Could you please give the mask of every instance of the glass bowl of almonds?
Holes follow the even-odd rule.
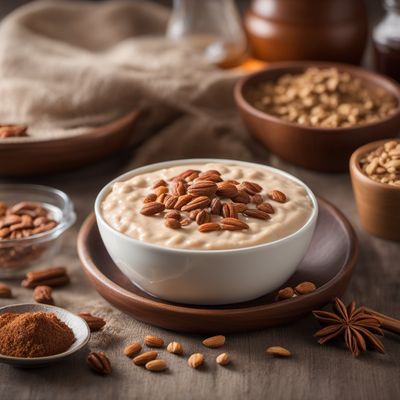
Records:
[[[0,189],[0,277],[12,277],[22,275],[25,270],[44,261],[48,262],[60,249],[63,233],[75,222],[76,218],[72,203],[68,196],[63,192],[54,188],[36,185],[10,184],[1,184]]]
[[[400,122],[400,87],[390,79],[358,67],[340,64],[317,62],[287,62],[276,64],[252,75],[242,78],[235,87],[235,99],[242,117],[250,133],[263,143],[267,148],[282,158],[297,165],[315,170],[329,172],[343,172],[348,170],[348,161],[353,151],[364,144],[374,141],[396,136]]]
[[[350,161],[350,170],[354,194],[361,223],[366,231],[376,236],[390,240],[400,241],[400,214],[399,210],[400,202],[400,139],[393,139],[373,142],[363,146],[356,150],[353,154]]]

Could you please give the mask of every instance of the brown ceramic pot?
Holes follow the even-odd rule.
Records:
[[[374,181],[366,176],[361,170],[359,162],[361,157],[385,143],[388,140],[383,140],[370,143],[361,147],[354,152],[350,160],[350,168],[352,184],[359,216],[362,225],[367,232],[379,237],[390,240],[400,241],[400,187],[393,186]]]
[[[396,82],[377,74],[358,67],[348,65],[317,62],[288,62],[286,63],[277,63],[266,69],[243,78],[237,82],[235,89],[235,99],[243,119],[250,133],[263,143],[270,150],[282,158],[294,164],[307,168],[325,172],[343,172],[348,170],[348,161],[353,151],[364,144],[377,140],[394,137],[400,132],[400,89]],[[312,66],[323,67],[335,67],[363,80],[365,85],[371,88],[381,87],[397,99],[399,106],[396,112],[389,117],[374,123],[346,128],[324,128],[308,127],[285,121],[256,109],[246,99],[246,94],[249,88],[258,83],[268,81],[274,81],[284,74],[297,74]]]
[[[254,0],[245,17],[245,25],[251,50],[254,56],[266,61],[311,60],[336,61],[356,64],[360,63],[364,50],[367,38],[368,28],[366,10],[363,0]]]

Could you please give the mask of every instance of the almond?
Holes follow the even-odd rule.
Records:
[[[164,199],[165,208],[168,209],[173,209],[175,208],[178,201],[178,196],[172,195],[168,196]]]
[[[228,218],[238,218],[238,214],[235,207],[234,203],[224,203],[222,209],[222,213],[223,217]]]
[[[283,347],[279,346],[271,346],[270,348],[269,346],[266,350],[267,353],[277,357],[290,357],[291,355],[290,351]]]
[[[184,195],[180,196],[179,197],[176,203],[174,208],[178,210],[179,210],[184,206],[190,202],[193,198],[194,197],[189,194]]]
[[[142,348],[141,344],[137,342],[135,342],[126,346],[123,352],[127,357],[132,358],[132,357],[140,352]]]
[[[154,193],[150,193],[152,194],[149,194],[144,198],[143,202],[146,203],[154,202],[157,198],[157,195]]]
[[[199,175],[200,171],[191,169],[184,171],[178,175],[172,178],[171,180],[185,180],[188,178],[190,178],[195,175],[196,177]],[[192,180],[196,178],[191,179]]]
[[[214,231],[218,231],[221,230],[221,226],[219,224],[210,222],[208,223],[206,223],[199,226],[198,231],[202,233],[206,233]]]
[[[157,196],[157,197],[161,195],[161,194],[168,193],[168,191],[169,191],[167,187],[163,186],[161,186],[157,187],[154,191],[154,192]]]
[[[210,170],[203,172],[198,175],[198,179],[201,180],[205,180],[215,182],[221,182],[222,180],[222,179],[219,172],[215,170]]]
[[[181,228],[181,224],[180,221],[174,218],[165,218],[164,223],[167,228],[174,229],[179,229]]]
[[[236,203],[245,203],[245,204],[249,203],[251,199],[250,198],[249,194],[243,190],[238,190],[238,194],[231,199]]]
[[[165,186],[166,187],[168,186],[166,181],[162,179],[161,179],[157,181],[153,184],[153,189],[155,189],[161,186]]]
[[[157,202],[148,202],[150,203],[145,203],[140,212],[142,215],[149,216],[154,215],[158,213],[160,213],[165,210],[165,205],[161,203]]]
[[[186,211],[188,212],[198,208],[201,209],[205,208],[209,205],[211,201],[209,197],[205,196],[198,196],[200,197],[196,197],[188,203],[182,207],[182,211]]]
[[[222,202],[217,198],[213,198],[211,202],[211,213],[214,215],[220,215],[222,210]]]
[[[264,200],[263,201],[263,197],[259,194],[254,194],[256,195],[251,196],[251,203],[255,204],[256,205],[262,204]]]
[[[178,355],[182,355],[183,353],[183,349],[182,345],[178,342],[172,342],[168,344],[167,349],[168,352]]]
[[[211,348],[217,348],[222,347],[225,343],[226,338],[222,335],[218,335],[216,336],[210,337],[206,339],[202,342],[204,346]]]
[[[186,193],[186,186],[184,182],[184,181],[179,180],[175,182],[172,189],[172,194],[178,196],[185,195]]]
[[[176,219],[176,220],[180,221],[182,217],[179,211],[174,210],[166,213],[164,217],[165,219],[170,218]]]
[[[230,358],[228,353],[222,353],[216,357],[216,360],[217,364],[224,366],[229,364],[230,362]]]
[[[265,212],[258,209],[245,209],[247,210],[243,211],[243,214],[249,217],[265,220],[267,220],[271,218],[268,213]]]
[[[203,354],[199,353],[195,353],[191,355],[188,360],[188,364],[190,367],[195,369],[201,366],[204,362],[204,358]]]
[[[211,216],[209,212],[207,210],[203,209],[196,215],[196,223],[199,225],[203,225],[201,224],[207,223],[211,221]]]
[[[207,196],[209,197],[215,194],[218,188],[215,182],[211,181],[205,181],[199,180],[201,181],[197,181],[191,185],[188,189],[188,193],[194,196]]]
[[[249,194],[249,195],[253,195],[262,191],[262,187],[256,183],[254,182],[244,181],[239,185],[239,189],[243,190]]]
[[[82,312],[78,314],[81,318],[85,320],[89,327],[91,332],[99,331],[99,330],[105,326],[106,322],[103,318],[94,316],[90,313],[86,312]]]
[[[258,205],[257,204],[257,209],[258,209],[264,212],[271,214],[275,213],[275,211],[271,204],[265,202]]]
[[[161,359],[158,359],[150,361],[149,362],[145,364],[145,368],[150,371],[153,372],[160,372],[165,370],[166,368],[167,370],[167,365],[165,361]]]
[[[0,298],[12,298],[12,292],[11,288],[7,285],[3,283],[0,283]]]
[[[276,190],[273,190],[268,193],[268,197],[273,200],[277,202],[283,203],[286,202],[287,199],[285,194],[280,191]]]
[[[164,203],[171,195],[167,193],[162,193],[157,197],[156,202],[164,204]]]
[[[197,215],[201,212],[199,211],[203,211],[200,209],[196,209],[191,211],[190,210],[189,217],[190,219],[195,220],[196,220]]]
[[[220,222],[221,228],[224,230],[228,230],[232,231],[237,230],[249,229],[249,226],[241,220],[233,218],[223,218]]]
[[[276,299],[277,301],[282,300],[288,299],[292,298],[295,293],[293,288],[291,287],[286,287],[280,290],[279,289]]]
[[[145,344],[150,347],[162,347],[164,346],[164,342],[162,338],[155,336],[151,335],[147,335],[146,337],[145,335],[144,342]]]
[[[217,188],[216,194],[221,197],[231,198],[237,195],[238,191],[237,187],[233,184],[228,182],[221,182],[217,184],[218,190]]]
[[[303,282],[297,285],[294,289],[296,293],[296,294],[303,295],[308,294],[316,290],[316,286],[314,283],[305,281],[307,282]]]
[[[147,351],[133,358],[133,363],[136,365],[144,365],[148,363],[148,362],[157,358],[158,354],[156,351]]]

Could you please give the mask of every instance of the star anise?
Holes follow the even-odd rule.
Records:
[[[318,343],[323,344],[333,339],[343,335],[347,348],[352,352],[353,356],[358,357],[361,352],[367,351],[367,345],[384,354],[384,347],[381,341],[374,334],[384,335],[380,327],[380,322],[375,318],[368,314],[361,308],[357,308],[354,301],[346,307],[340,299],[336,298],[333,305],[333,312],[322,311],[313,311],[315,318],[325,327],[316,332],[314,336],[319,338]]]

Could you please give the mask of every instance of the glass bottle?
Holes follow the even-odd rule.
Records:
[[[174,40],[178,40],[190,46],[194,49],[202,53],[207,62],[215,64],[221,67],[230,67],[240,63],[246,51],[246,39],[242,27],[240,18],[233,0],[174,0],[174,5],[171,17],[168,25],[167,36]]]
[[[400,82],[400,0],[384,0],[384,6],[387,12],[384,18],[376,27],[373,32],[374,56],[375,67],[377,71],[393,78]]]

